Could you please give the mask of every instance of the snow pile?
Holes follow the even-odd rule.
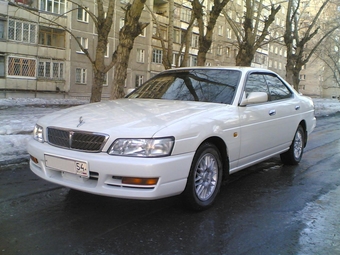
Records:
[[[0,99],[0,164],[5,164],[15,162],[19,162],[26,159],[29,157],[26,150],[28,140],[31,139],[32,131],[37,120],[41,117],[57,110],[76,105],[88,103],[89,101],[73,99],[54,99],[22,98],[13,99],[12,97],[7,99]],[[315,106],[315,112],[317,117],[326,116],[336,113],[340,111],[340,102],[335,99],[313,99]]]

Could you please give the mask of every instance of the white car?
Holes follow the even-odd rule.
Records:
[[[28,151],[31,156],[30,167],[34,173],[45,180],[78,190],[95,194],[130,199],[155,199],[182,194],[190,206],[197,210],[205,209],[212,205],[220,189],[221,182],[231,174],[279,154],[284,164],[299,164],[309,135],[316,125],[313,102],[310,98],[302,96],[276,74],[268,70],[240,67],[213,67],[194,68],[190,67],[164,71],[151,79],[123,99],[78,106],[59,111],[39,119],[35,127],[33,136],[28,145]]]

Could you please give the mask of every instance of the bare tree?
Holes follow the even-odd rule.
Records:
[[[286,29],[284,35],[284,39],[287,49],[286,79],[298,92],[300,79],[299,78],[301,69],[309,60],[321,43],[340,26],[337,25],[331,26],[323,32],[317,40],[313,42],[312,39],[319,33],[320,27],[318,23],[321,14],[330,1],[331,0],[326,0],[321,3],[319,8],[315,11],[315,15],[311,16],[309,12],[308,15],[304,15],[306,10],[304,2],[304,6],[301,6],[302,2],[301,0],[288,0],[288,5],[286,19]],[[306,51],[307,43],[314,44]],[[308,16],[308,19],[303,19]]]
[[[243,19],[242,25],[238,23],[229,15],[227,11],[224,11],[224,15],[226,18],[237,39],[237,44],[239,49],[236,58],[236,66],[250,66],[254,58],[256,51],[260,48],[269,43],[269,40],[266,40],[266,38],[269,34],[269,29],[272,23],[274,22],[276,14],[277,14],[281,7],[280,5],[276,6],[273,4],[270,5],[270,13],[267,17],[265,10],[268,8],[265,5],[263,0],[257,1],[249,0],[245,0],[245,12],[243,17],[239,17],[239,19]]]
[[[127,4],[125,11],[125,22],[122,28],[119,33],[119,43],[117,49],[113,55],[116,55],[117,61],[115,68],[113,84],[110,99],[114,99],[124,97],[124,88],[125,82],[127,75],[127,71],[128,63],[131,51],[133,47],[134,40],[138,35],[142,33],[143,29],[149,24],[140,22],[139,21],[146,0],[134,0],[132,4]]]
[[[170,0],[168,9],[169,17],[167,28],[168,26],[167,40],[164,40],[161,29],[161,25],[156,16],[151,8],[147,4],[146,6],[150,13],[153,19],[154,25],[155,23],[156,33],[155,37],[159,40],[162,48],[163,54],[162,63],[165,69],[169,69],[172,68],[173,57],[174,47],[174,16],[175,18],[174,12],[175,8],[174,4],[174,0]],[[181,66],[182,67],[186,66],[189,55],[189,51],[191,44],[190,37],[191,39],[191,34],[195,18],[194,15],[191,15],[191,19],[189,22],[187,29],[181,28],[181,40],[179,48],[178,53],[175,58],[175,66],[177,67]]]
[[[199,30],[199,47],[197,59],[197,66],[201,66],[205,65],[206,57],[207,53],[211,47],[213,36],[213,32],[218,18],[227,4],[231,0],[214,0],[213,5],[210,11],[205,15],[205,10],[204,2],[200,2],[199,0],[192,0],[192,6],[195,17],[197,19]],[[205,24],[205,16],[207,17],[207,24]]]
[[[340,87],[340,37],[337,35],[333,35],[339,33],[334,33],[324,40],[324,41],[319,47],[315,53],[316,57],[322,61],[327,68],[327,70],[323,75],[323,79],[326,83],[328,88],[329,86],[336,87]]]
[[[139,19],[144,6],[145,0],[134,0],[132,4],[128,4],[126,8],[125,25],[121,30],[119,36],[119,44],[116,51],[112,54],[110,63],[105,63],[105,55],[107,47],[109,34],[114,23],[115,0],[105,1],[101,0],[97,0],[95,5],[97,9],[96,14],[85,7],[82,1],[68,1],[72,3],[74,8],[68,10],[68,13],[81,9],[89,15],[95,26],[97,34],[97,42],[94,56],[81,44],[76,34],[66,26],[62,26],[58,21],[58,19],[49,19],[42,15],[34,8],[12,3],[18,7],[39,17],[45,25],[58,27],[64,30],[72,36],[77,43],[79,47],[91,63],[94,75],[92,85],[90,102],[97,102],[101,100],[103,84],[105,80],[105,75],[110,69],[116,65],[115,80],[113,84],[111,98],[116,98],[124,96],[122,89],[126,76],[127,70],[126,72],[130,52],[132,48],[134,40],[146,25],[138,22]],[[105,10],[104,5],[108,3],[108,6]]]

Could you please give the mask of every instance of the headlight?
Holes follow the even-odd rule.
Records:
[[[35,125],[33,132],[33,138],[38,141],[42,143],[44,142],[43,133],[43,127],[39,126],[40,125]]]
[[[118,139],[114,141],[109,150],[107,154],[114,155],[130,156],[137,157],[157,157],[168,156],[170,155],[174,145],[174,137],[165,137],[167,138],[144,139]]]

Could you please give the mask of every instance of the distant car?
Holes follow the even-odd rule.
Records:
[[[78,190],[95,194],[130,199],[155,199],[182,194],[192,209],[203,210],[212,205],[220,189],[221,182],[231,174],[279,154],[284,164],[299,164],[309,135],[313,130],[316,124],[313,101],[309,98],[301,95],[275,73],[268,70],[240,67],[231,68],[193,67],[169,70],[162,72],[122,99],[78,106],[56,112],[39,119],[34,129],[34,134],[28,145],[28,151],[31,156],[30,167],[34,173],[45,180]]]

